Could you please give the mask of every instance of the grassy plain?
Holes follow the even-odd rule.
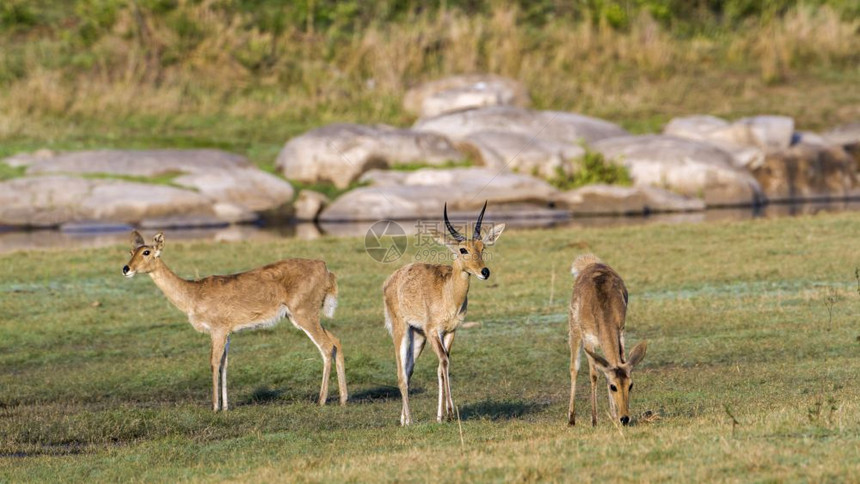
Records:
[[[236,334],[232,345],[229,382],[232,410],[218,415],[209,410],[208,337],[194,332],[146,276],[125,280],[119,272],[127,257],[126,247],[91,250],[21,252],[0,257],[0,482],[206,481],[373,482],[721,481],[725,482],[852,481],[860,470],[860,339],[856,239],[860,226],[858,214],[821,215],[745,222],[593,229],[509,230],[490,251],[491,280],[472,283],[468,321],[479,324],[459,331],[453,350],[451,379],[462,422],[435,424],[435,360],[429,352],[419,360],[414,379],[413,412],[417,425],[398,428],[399,404],[391,342],[382,325],[380,287],[386,275],[420,252],[414,246],[398,264],[377,264],[364,251],[362,239],[283,240],[278,242],[172,243],[168,232],[164,260],[184,277],[243,270],[275,259],[296,256],[323,257],[340,278],[340,308],[327,325],[344,343],[351,401],[346,407],[314,405],[321,369],[319,354],[303,334],[284,321],[273,329]],[[647,338],[650,352],[634,375],[633,415],[650,411],[659,417],[621,429],[607,422],[605,392],[600,391],[600,425],[566,427],[566,410],[569,387],[566,309],[571,283],[568,263],[584,250],[598,253],[626,278],[631,294],[627,344]],[[588,421],[587,391],[579,391],[579,422]]]

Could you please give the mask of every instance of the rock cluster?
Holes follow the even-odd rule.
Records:
[[[243,157],[217,150],[101,150],[57,154],[43,151],[30,155],[19,155],[3,160],[10,166],[25,167],[26,177],[0,182],[0,225],[42,227],[74,222],[119,222],[150,226],[202,226],[254,221],[262,214],[287,209],[293,197],[293,188],[288,182],[259,170]],[[145,183],[158,178],[168,180],[167,184]]]
[[[410,128],[339,123],[321,127],[288,140],[275,161],[283,178],[260,171],[243,157],[217,150],[111,150],[56,153],[44,150],[1,160],[9,166],[24,167],[26,176],[0,182],[0,226],[54,226],[72,223],[119,223],[152,226],[201,226],[253,221],[274,214],[329,223],[364,220],[438,218],[441,206],[447,202],[451,212],[473,212],[489,199],[496,217],[533,219],[577,215],[700,211],[707,207],[755,205],[768,202],[857,197],[857,172],[860,167],[860,122],[837,127],[820,134],[797,130],[793,118],[773,115],[753,116],[732,121],[702,114],[672,119],[660,134],[632,135],[614,123],[574,113],[531,109],[527,90],[517,81],[497,76],[465,75],[414,86],[406,95],[403,109],[419,117]],[[565,191],[555,188],[588,165],[584,162],[599,154],[606,162],[624,166],[632,179],[632,187],[593,185]],[[294,189],[285,179],[308,184],[329,183],[342,190],[359,185],[333,200],[319,193],[303,189],[294,200]]]

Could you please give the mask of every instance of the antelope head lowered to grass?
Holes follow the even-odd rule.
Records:
[[[455,332],[463,321],[467,308],[467,295],[472,275],[484,281],[490,277],[490,271],[484,264],[482,255],[486,245],[494,244],[505,228],[504,224],[494,226],[486,235],[481,236],[481,225],[486,206],[486,202],[476,222],[472,238],[468,239],[455,230],[447,218],[447,204],[443,211],[445,224],[453,240],[439,239],[455,254],[452,265],[413,263],[398,269],[385,282],[383,286],[386,326],[392,337],[395,348],[398,382],[402,398],[401,426],[412,423],[408,398],[409,383],[415,363],[428,340],[438,359],[438,375],[439,393],[437,421],[454,416],[454,410],[449,381],[449,359]]]
[[[337,304],[337,285],[335,275],[328,271],[323,260],[287,259],[242,273],[223,276],[211,276],[196,280],[185,280],[173,273],[162,260],[161,256],[164,245],[163,233],[155,235],[152,245],[146,245],[140,234],[134,230],[130,261],[121,270],[128,279],[139,273],[147,273],[172,304],[187,315],[190,323],[198,331],[211,334],[210,360],[213,386],[213,410],[228,410],[226,382],[228,352],[231,333],[240,330],[272,326],[285,317],[307,334],[320,351],[324,364],[319,404],[326,404],[331,363],[335,359],[341,405],[345,404],[347,397],[343,353],[339,340],[320,325],[320,310],[322,306],[326,317],[332,317]]]
[[[620,276],[610,267],[591,254],[578,257],[573,264],[572,270],[575,280],[569,311],[571,361],[570,365],[571,385],[569,408],[569,425],[575,425],[575,401],[576,379],[580,361],[580,349],[584,348],[588,358],[591,384],[591,413],[592,425],[596,425],[597,419],[596,385],[599,371],[607,378],[610,408],[613,419],[618,419],[623,426],[629,424],[629,399],[633,386],[631,371],[645,356],[647,345],[643,340],[630,351],[629,359],[625,357],[624,342],[624,329],[628,296],[626,287]],[[604,357],[595,352],[597,347],[601,347]]]

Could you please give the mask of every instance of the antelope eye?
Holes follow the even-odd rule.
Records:
[[[629,389],[627,390],[632,391],[633,385],[633,384],[632,382],[629,386]]]
[[[617,392],[617,388],[614,384],[610,384],[610,390],[614,392]]]
[[[468,251],[464,248],[460,248],[460,253],[463,254],[468,254]]]
[[[149,250],[145,250],[143,253],[144,256],[148,256],[150,255],[150,251]]]

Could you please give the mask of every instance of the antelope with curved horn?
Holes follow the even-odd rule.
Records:
[[[597,422],[597,408],[596,387],[599,370],[608,381],[609,404],[612,417],[625,426],[629,423],[629,399],[633,384],[631,377],[632,370],[645,356],[647,343],[643,341],[635,346],[626,359],[624,347],[624,329],[628,297],[626,286],[617,272],[592,254],[579,256],[573,263],[572,270],[575,280],[569,312],[571,360],[570,364],[571,386],[569,409],[569,425],[575,425],[575,402],[576,378],[580,362],[580,350],[584,348],[588,358],[591,384],[591,418],[593,427]],[[598,355],[595,351],[598,346],[605,356]]]
[[[148,273],[156,285],[173,305],[186,314],[194,329],[211,335],[211,351],[210,358],[213,387],[212,401],[214,411],[227,410],[228,406],[226,385],[228,353],[231,333],[241,330],[270,327],[286,316],[298,328],[306,333],[321,353],[324,364],[319,403],[325,405],[332,360],[335,360],[341,405],[345,404],[348,398],[344,369],[344,358],[340,341],[320,324],[320,308],[327,317],[332,317],[337,304],[338,289],[335,275],[328,271],[323,260],[287,259],[242,273],[223,276],[215,275],[196,280],[185,280],[174,274],[161,259],[164,242],[164,235],[160,232],[154,237],[152,245],[146,245],[138,231],[133,231],[131,258],[121,271],[128,279],[139,273]]]
[[[455,332],[463,321],[467,310],[467,295],[472,274],[483,281],[490,277],[490,272],[483,262],[484,246],[494,244],[505,228],[504,224],[494,226],[486,235],[481,236],[481,223],[487,206],[486,201],[475,225],[473,236],[469,239],[457,232],[448,219],[446,203],[443,213],[445,225],[453,240],[440,237],[437,241],[453,252],[454,257],[452,265],[413,263],[398,269],[383,284],[386,327],[394,340],[398,384],[402,397],[401,425],[411,424],[408,390],[415,363],[428,340],[438,359],[437,377],[439,389],[437,421],[454,416],[454,409],[449,380],[449,360]]]

